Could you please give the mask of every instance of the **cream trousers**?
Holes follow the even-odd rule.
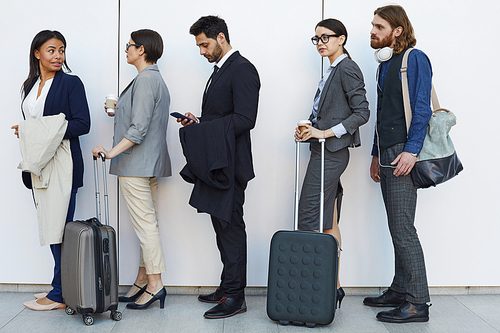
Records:
[[[158,226],[157,203],[157,197],[158,181],[157,177],[125,177],[119,176],[120,187],[126,204],[136,233],[140,241],[140,260],[139,267],[145,267],[147,274],[159,274],[166,271],[164,256]]]

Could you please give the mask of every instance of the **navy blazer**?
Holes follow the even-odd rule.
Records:
[[[68,125],[64,139],[69,139],[73,163],[73,183],[72,188],[75,189],[83,186],[84,163],[79,141],[79,136],[89,133],[90,129],[90,114],[83,83],[77,76],[67,74],[61,71],[57,71],[54,77],[45,102],[43,116],[56,115],[60,113],[64,113],[68,122]],[[24,97],[25,98],[33,87],[38,77],[30,85]],[[26,118],[23,110],[22,109],[23,117]]]

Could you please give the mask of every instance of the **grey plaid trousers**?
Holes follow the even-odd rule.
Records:
[[[381,167],[380,171],[381,183],[381,188],[388,219],[388,224],[394,247],[395,265],[395,274],[390,288],[394,291],[407,294],[406,299],[407,301],[418,304],[425,303],[430,301],[424,257],[423,252],[414,223],[417,198],[417,191],[413,185],[410,175],[397,177],[393,175],[394,168],[388,167]],[[380,152],[380,163],[383,165],[388,165],[403,151],[405,144],[401,143],[393,146]]]

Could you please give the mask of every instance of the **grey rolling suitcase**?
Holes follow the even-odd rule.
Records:
[[[337,241],[333,236],[323,233],[324,191],[324,139],[320,139],[322,155],[321,186],[320,201],[320,232],[298,231],[298,224],[299,148],[300,142],[296,142],[296,154],[294,231],[279,231],[274,234],[271,241],[268,277],[267,304],[267,313],[270,319],[278,322],[283,325],[292,324],[313,327],[317,325],[328,325],[334,320],[337,293],[338,247]]]
[[[111,319],[117,321],[121,320],[122,314],[118,310],[118,278],[116,244],[116,232],[109,224],[109,216],[105,158],[101,155],[103,168],[105,212],[105,225],[100,224],[100,200],[97,165],[97,158],[94,157],[94,173],[96,193],[96,213],[98,218],[92,218],[85,221],[73,221],[66,224],[61,252],[61,267],[62,291],[67,314],[73,314],[77,312],[81,314],[86,325],[92,325],[94,321],[92,314],[111,311]]]

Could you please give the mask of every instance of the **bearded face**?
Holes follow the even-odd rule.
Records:
[[[214,49],[212,53],[209,53],[205,55],[205,56],[210,63],[217,62],[223,57],[221,57],[222,53],[222,49],[218,42],[217,41]]]
[[[393,34],[383,37],[383,38],[376,36],[375,37],[372,33],[371,37],[370,46],[374,49],[380,49],[386,47],[390,47],[396,39],[391,35]]]
[[[393,29],[388,22],[377,15],[375,15],[372,21],[372,28],[370,32],[370,46],[375,49],[379,49],[385,47],[394,47],[396,35],[400,35],[400,32],[396,31],[399,28]]]
[[[213,38],[208,38],[203,32],[195,37],[196,44],[200,49],[200,55],[204,56],[210,63],[217,62],[222,58],[223,51],[221,46],[218,40]]]

